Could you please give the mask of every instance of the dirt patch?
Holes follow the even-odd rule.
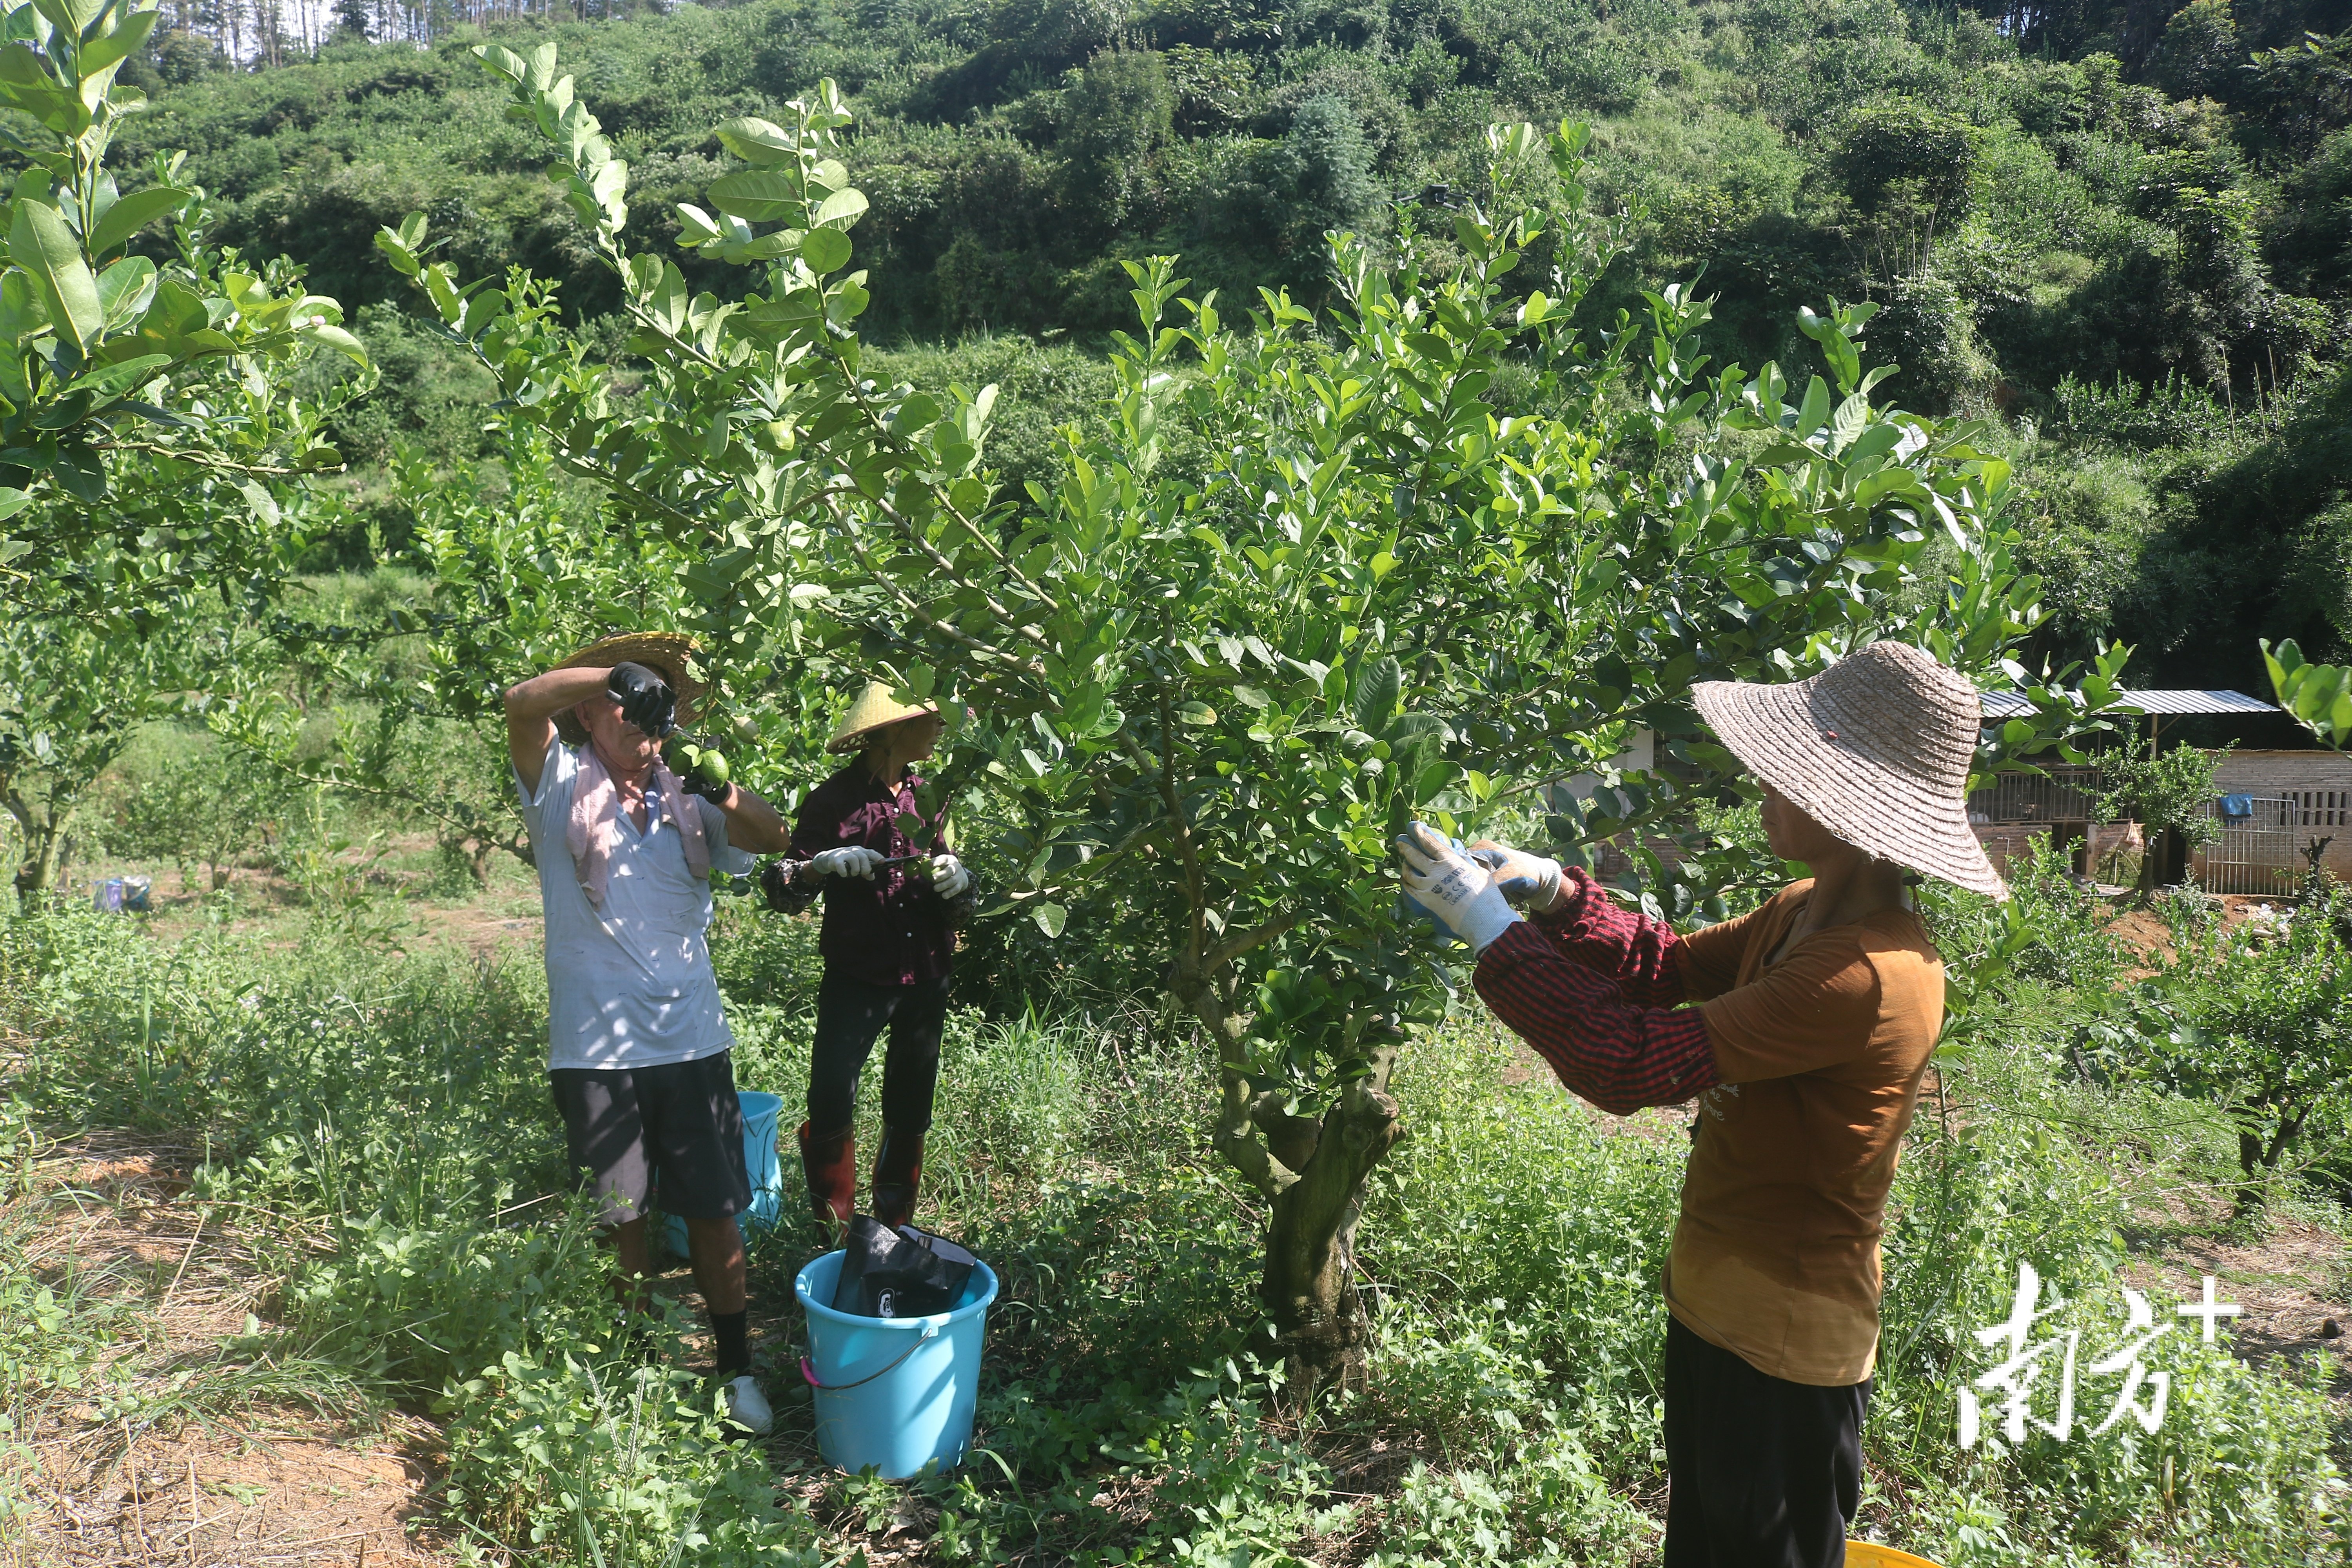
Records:
[[[263,1239],[235,1205],[203,1205],[187,1195],[200,1150],[181,1142],[97,1131],[49,1151],[40,1168],[38,1232],[26,1266],[46,1282],[69,1287],[110,1342],[79,1399],[56,1396],[34,1406],[24,1447],[5,1466],[30,1505],[0,1548],[5,1568],[95,1568],[162,1563],[260,1568],[299,1564],[436,1564],[457,1561],[447,1541],[427,1516],[438,1435],[429,1424],[397,1415],[380,1419],[358,1408],[348,1388],[256,1378],[221,1357],[223,1344],[257,1327],[267,1332],[269,1268],[255,1250]],[[272,1221],[266,1241],[276,1256],[325,1239]],[[100,1406],[126,1388],[139,1396],[127,1416]]]
[[[455,907],[416,906],[410,912],[416,930],[416,941],[410,945],[437,944],[463,947],[478,960],[489,961],[510,952],[537,952],[543,942],[543,918],[536,912],[528,915],[499,913],[499,906],[512,900],[492,900],[488,908],[478,902]]]
[[[142,1438],[84,1474],[50,1475],[21,1560],[62,1568],[167,1563],[258,1568],[313,1564],[441,1564],[457,1561],[426,1522],[424,1498],[430,1478],[422,1454],[319,1432],[309,1436],[191,1428],[172,1438]]]
[[[2175,961],[2170,930],[2156,909],[2134,905],[2128,894],[2116,892],[2115,914],[2103,929],[2128,950],[2147,961],[2146,966],[2129,971],[2129,978],[2143,978]],[[2224,929],[2235,929],[2262,917],[2260,910],[2282,910],[2292,907],[2283,900],[2252,895],[2208,895],[2218,900]]]
[[[2126,1267],[2126,1279],[2135,1288],[2189,1304],[2202,1300],[2204,1277],[2215,1278],[2214,1300],[2241,1306],[2242,1314],[2221,1326],[2240,1358],[2254,1364],[2318,1350],[2329,1352],[2335,1369],[2329,1394],[2341,1408],[2352,1398],[2352,1300],[2347,1300],[2345,1268],[2348,1250],[2344,1238],[2308,1222],[2288,1217],[2273,1220],[2261,1239],[2237,1240],[2210,1236],[2189,1236],[2168,1240]],[[2179,1320],[2184,1331],[2198,1329],[2195,1320]]]

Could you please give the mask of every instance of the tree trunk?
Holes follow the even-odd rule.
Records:
[[[1285,1360],[1289,1401],[1302,1410],[1325,1386],[1363,1387],[1368,1336],[1366,1315],[1355,1285],[1354,1244],[1364,1180],[1402,1134],[1400,1107],[1384,1089],[1393,1049],[1384,1052],[1372,1079],[1349,1084],[1314,1131],[1313,1150],[1297,1169],[1297,1179],[1273,1199],[1261,1297],[1276,1333],[1275,1349]]]
[[[1247,1067],[1245,1019],[1233,1010],[1235,984],[1229,960],[1291,922],[1286,921],[1229,940],[1201,960],[1180,959],[1170,985],[1181,1003],[1207,1026],[1219,1052],[1223,1094],[1213,1143],[1269,1202],[1266,1254],[1259,1293],[1275,1331],[1270,1348],[1286,1364],[1285,1403],[1302,1411],[1328,1385],[1361,1386],[1366,1359],[1367,1321],[1355,1285],[1354,1241],[1364,1180],[1402,1134],[1401,1110],[1387,1088],[1402,1037],[1384,1037],[1368,1052],[1369,1073],[1345,1086],[1320,1121],[1286,1113],[1281,1095],[1254,1080]]]
[[[20,819],[26,843],[26,854],[16,868],[13,881],[21,904],[49,890],[55,883],[68,842],[58,821],[44,818]]]

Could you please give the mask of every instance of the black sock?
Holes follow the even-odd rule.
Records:
[[[751,1360],[748,1349],[747,1310],[727,1314],[710,1313],[709,1319],[716,1341],[715,1360],[718,1375],[729,1379],[750,1371]]]

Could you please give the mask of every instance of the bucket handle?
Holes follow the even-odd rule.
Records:
[[[804,1379],[812,1389],[835,1392],[856,1388],[878,1379],[896,1370],[915,1353],[926,1342],[938,1336],[940,1326],[938,1322],[928,1322],[920,1334],[899,1357],[876,1373],[849,1384],[827,1385],[818,1380],[809,1357],[804,1355],[801,1362],[801,1369]]]

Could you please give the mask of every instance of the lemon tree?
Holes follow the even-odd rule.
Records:
[[[2034,701],[1987,750],[1986,767],[2020,765],[2090,721],[2111,670],[2070,691],[2008,662],[2042,612],[1998,520],[2010,474],[1969,426],[1907,414],[1872,396],[1888,371],[1864,368],[1866,305],[1804,315],[1823,374],[1715,369],[1698,345],[1708,307],[1685,287],[1652,293],[1642,317],[1591,321],[1587,295],[1618,252],[1622,224],[1588,203],[1581,128],[1493,127],[1486,188],[1428,231],[1409,213],[1394,247],[1329,236],[1336,304],[1320,313],[1274,289],[1241,310],[1188,294],[1173,258],[1132,263],[1137,330],[1116,340],[1116,398],[1097,429],[1066,433],[1057,480],[1003,494],[982,467],[992,389],[883,387],[863,374],[855,323],[866,300],[848,232],[864,207],[841,155],[848,112],[828,83],[773,121],[730,121],[717,135],[740,163],[679,215],[685,245],[747,269],[738,293],[689,292],[674,260],[627,248],[627,173],[547,47],[527,58],[488,47],[483,59],[557,150],[556,176],[622,283],[646,383],[627,397],[562,328],[541,286],[520,274],[467,282],[429,258],[419,217],[380,238],[568,468],[603,484],[618,516],[688,548],[682,579],[722,674],[814,659],[881,677],[950,715],[950,766],[1014,823],[974,857],[998,889],[995,910],[1058,941],[1117,940],[1150,959],[1138,978],[1192,1020],[1219,1067],[1213,1145],[1268,1205],[1263,1307],[1299,1390],[1360,1367],[1365,1326],[1350,1278],[1363,1183],[1404,1128],[1389,1074],[1412,1032],[1441,1018],[1460,980],[1450,955],[1398,910],[1388,845],[1415,816],[1460,830],[1528,809],[1564,774],[1596,772],[1611,787],[1549,815],[1563,849],[1654,823],[1730,780],[1731,761],[1696,731],[1687,691],[1698,679],[1793,679],[1874,637],[1907,637],[1991,686],[2031,688]],[[1667,770],[1622,776],[1613,763],[1637,729],[1664,736]],[[1675,912],[1705,912],[1706,865],[1675,883]]]

